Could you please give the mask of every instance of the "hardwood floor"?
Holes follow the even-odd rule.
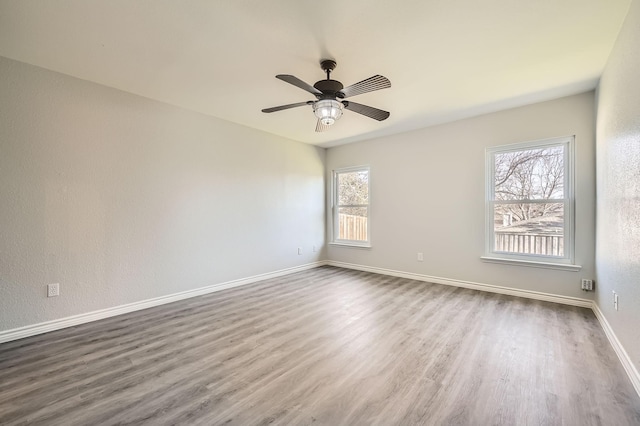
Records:
[[[591,310],[330,267],[322,267],[308,271],[0,345],[0,423],[4,425],[224,424],[433,425],[640,425],[640,400]]]

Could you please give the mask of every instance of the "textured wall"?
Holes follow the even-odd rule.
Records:
[[[634,0],[601,79],[598,91],[597,150],[597,242],[596,256],[597,284],[596,301],[608,321],[638,370],[640,370],[640,43],[640,1]],[[619,294],[619,311],[613,308],[612,290]]]
[[[577,297],[590,298],[591,294],[580,291],[580,277],[594,278],[595,190],[595,115],[594,92],[578,95],[477,117],[408,133],[332,148],[327,151],[327,167],[329,172],[336,168],[357,165],[371,165],[371,249],[364,249],[330,246],[327,255],[332,260],[455,279]],[[481,262],[480,257],[484,251],[485,177],[485,151],[486,147],[576,134],[576,262],[584,267],[578,272],[563,271]],[[424,262],[416,262],[416,252],[424,252]]]
[[[311,249],[324,244],[324,149],[320,149],[11,60],[0,58],[0,331],[291,267],[319,260],[321,253]],[[46,298],[45,284],[61,283],[61,297]],[[303,247],[303,255],[299,256],[296,247]]]

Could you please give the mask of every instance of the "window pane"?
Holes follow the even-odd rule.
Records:
[[[368,207],[343,207],[338,208],[339,226],[338,238],[346,240],[368,241],[367,229],[368,215]]]
[[[369,175],[368,171],[364,170],[362,171],[340,173],[337,175],[338,183],[338,201],[339,205],[349,205],[368,204],[368,179]]]
[[[564,146],[554,146],[543,148],[500,153],[496,153],[494,157],[494,172],[495,200],[523,200],[560,199],[564,198]]]
[[[560,257],[564,257],[564,203],[511,203],[494,205],[494,224],[495,242],[494,251],[521,254],[530,254]]]

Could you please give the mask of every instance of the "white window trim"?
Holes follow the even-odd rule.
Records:
[[[355,166],[336,169],[332,171],[331,201],[331,210],[332,214],[331,227],[331,238],[329,244],[335,246],[362,248],[371,248],[371,177],[370,166],[366,165]],[[338,195],[337,182],[337,174],[344,173],[353,172],[355,171],[367,171],[368,175],[368,199],[369,203],[367,205],[367,234],[368,240],[364,241],[346,240],[337,238],[338,226],[339,221],[338,214],[337,199]]]
[[[485,251],[481,260],[486,262],[508,264],[523,266],[574,271],[580,270],[581,266],[575,264],[575,156],[575,135],[555,138],[531,141],[488,148],[485,151]],[[495,165],[494,154],[559,145],[564,145],[564,159],[566,170],[564,178],[564,189],[565,193],[564,204],[564,245],[565,257],[557,257],[526,254],[515,254],[493,251],[494,238],[494,181]]]

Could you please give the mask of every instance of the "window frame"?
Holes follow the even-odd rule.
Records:
[[[366,165],[360,166],[353,166],[334,169],[332,173],[331,209],[332,213],[331,228],[331,239],[329,244],[333,245],[363,248],[371,248],[371,175],[370,166]],[[338,175],[344,173],[361,172],[366,170],[368,177],[367,182],[368,200],[368,204],[364,205],[339,205]],[[366,228],[367,236],[367,241],[343,239],[338,238],[339,228],[339,207],[367,207],[367,224]]]
[[[575,135],[511,144],[485,148],[485,251],[481,259],[488,262],[515,264],[553,269],[580,270],[580,266],[575,264]],[[540,149],[559,146],[563,146],[564,162],[564,198],[551,200],[564,205],[564,257],[557,256],[501,252],[495,250],[495,212],[494,208],[497,203],[509,204],[495,199],[495,158],[496,154],[528,150]],[[523,201],[527,203],[549,203],[545,200],[517,200],[514,202]]]

